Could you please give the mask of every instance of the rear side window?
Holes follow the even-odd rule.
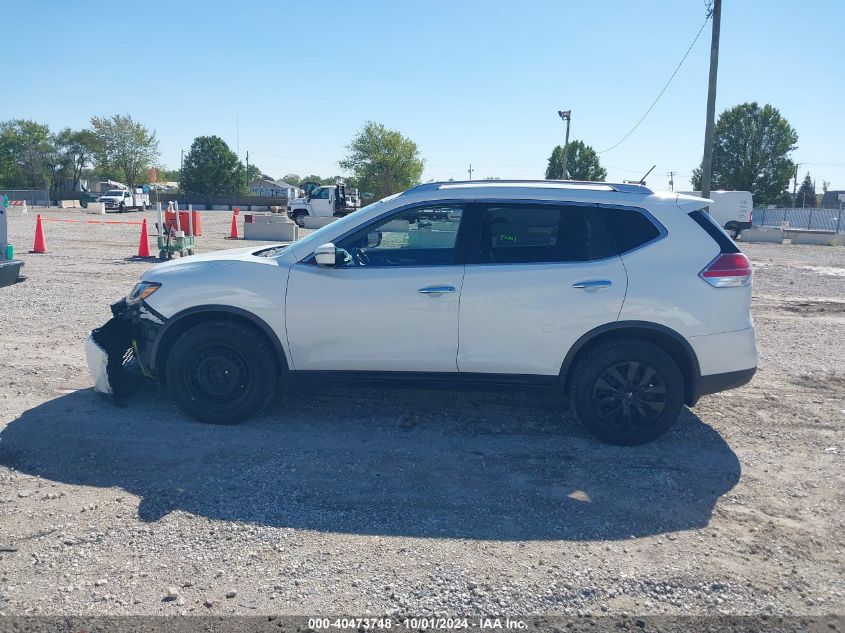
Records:
[[[644,214],[632,209],[608,208],[603,208],[609,232],[616,246],[616,252],[621,254],[643,245],[660,236],[660,230]]]
[[[740,250],[733,241],[713,219],[710,214],[703,210],[692,211],[689,215],[719,246],[722,253],[739,253]]]
[[[603,219],[594,207],[520,203],[487,205],[482,215],[482,233],[479,258],[479,263],[537,263],[586,261],[604,258],[613,254],[613,246],[605,229]]]

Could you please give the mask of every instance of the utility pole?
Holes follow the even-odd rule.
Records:
[[[562,179],[568,179],[568,174],[567,170],[568,166],[568,146],[570,130],[571,114],[571,109],[566,111],[559,111],[558,113],[562,120],[566,121],[566,129],[564,150],[563,163],[563,170]]]
[[[715,116],[715,105],[717,81],[721,11],[721,0],[714,0],[712,10],[712,27],[711,48],[706,123],[703,160],[702,165],[702,198],[708,198],[710,194],[712,171],[712,151],[714,138]]]
[[[797,207],[797,186],[798,170],[801,163],[796,163],[795,168],[795,172],[793,182],[793,207]]]
[[[474,170],[473,169],[471,163],[469,165],[468,173],[470,182],[472,179],[472,174]]]
[[[245,176],[247,189],[249,186],[249,152],[247,149],[246,154],[246,171]]]
[[[179,191],[181,192],[183,173],[184,149],[180,150],[180,164],[179,185]]]
[[[666,174],[669,178],[670,189],[674,192],[674,182],[673,177],[676,172],[674,171],[670,171]]]

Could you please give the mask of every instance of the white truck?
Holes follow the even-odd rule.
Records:
[[[751,192],[745,191],[728,191],[721,190],[710,192],[709,198],[713,200],[713,204],[709,208],[709,212],[712,218],[729,233],[735,239],[740,235],[741,231],[751,227],[752,223],[753,201]],[[678,193],[701,197],[701,191],[690,191]]]
[[[288,215],[298,226],[304,227],[304,217],[341,217],[357,210],[360,206],[360,200],[357,189],[350,188],[340,183],[335,185],[318,186],[312,189],[306,189],[307,193],[304,197],[296,198],[290,201],[288,207]]]
[[[150,201],[148,193],[144,193],[142,188],[137,187],[134,193],[128,189],[112,189],[98,197],[96,201],[104,203],[106,210],[116,210],[123,212],[128,209],[135,209],[144,210],[150,208]]]

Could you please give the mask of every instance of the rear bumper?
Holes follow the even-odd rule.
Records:
[[[757,371],[757,367],[719,374],[708,375],[700,377],[695,388],[693,395],[693,404],[702,396],[738,388],[750,382]]]
[[[754,326],[745,329],[703,336],[691,337],[687,339],[697,358],[699,367],[699,374],[689,393],[688,404],[693,405],[701,396],[736,388],[748,383],[756,371],[758,363],[758,353]]]

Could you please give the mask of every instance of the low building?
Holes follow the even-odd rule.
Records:
[[[830,190],[825,192],[821,201],[821,208],[831,208],[838,209],[842,203],[841,201],[841,196],[845,196],[845,190]]]
[[[272,197],[285,197],[289,200],[300,196],[300,189],[297,187],[286,182],[266,179],[258,179],[250,182],[248,186],[250,194],[259,196]]]

